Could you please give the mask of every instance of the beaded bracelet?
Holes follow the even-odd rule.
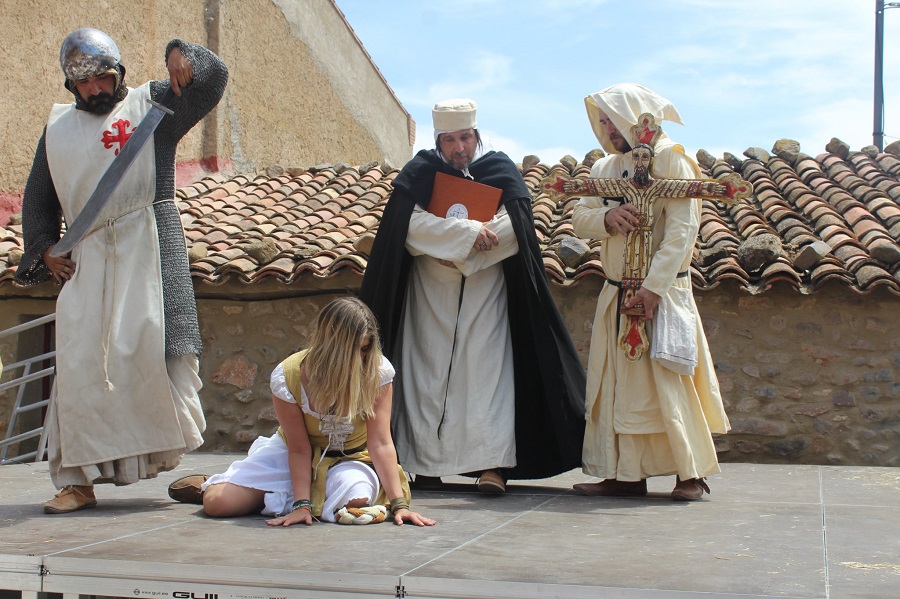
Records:
[[[292,505],[291,512],[295,511],[301,508],[305,508],[311,512],[313,507],[313,505],[309,499],[299,499],[301,500],[294,501]]]
[[[391,512],[396,513],[397,510],[404,509],[409,510],[409,504],[404,497],[400,497],[390,500],[390,508]]]

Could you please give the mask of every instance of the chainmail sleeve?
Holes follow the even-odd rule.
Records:
[[[22,216],[24,253],[15,273],[16,282],[24,286],[35,286],[51,277],[51,272],[43,260],[43,255],[48,248],[59,241],[62,219],[62,211],[52,179],[46,154],[45,129],[40,138],[36,150],[32,168],[25,187],[22,204]]]
[[[193,65],[193,79],[191,84],[183,88],[181,97],[175,96],[168,104],[175,114],[164,118],[154,134],[156,170],[156,195],[154,207],[159,239],[163,289],[166,356],[194,354],[200,355],[202,348],[196,305],[179,208],[171,201],[175,196],[175,160],[178,141],[215,107],[223,95],[228,78],[228,70],[223,61],[212,52],[201,46],[179,40],[172,40],[166,50],[166,58],[173,47],[177,46]],[[151,82],[151,97],[158,102],[170,86],[169,80]]]
[[[173,48],[177,47],[192,64],[193,72],[193,81],[181,90],[182,96],[175,96],[169,105],[175,113],[173,117],[167,118],[161,122],[156,134],[160,136],[160,131],[176,143],[198,122],[216,106],[223,95],[228,79],[228,69],[222,60],[214,53],[200,45],[176,39],[170,42],[166,49],[166,59]],[[168,80],[156,81],[151,84],[151,92],[153,99],[158,101],[170,85]]]

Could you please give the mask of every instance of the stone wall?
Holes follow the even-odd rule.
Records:
[[[721,285],[714,290],[695,293],[733,430],[716,440],[722,462],[900,466],[900,324],[897,317],[900,299],[883,292],[863,297],[850,294],[845,286],[833,285],[809,297],[779,286],[755,297],[732,285]],[[330,299],[353,292],[359,283],[358,275],[345,274],[333,279],[305,281],[303,297],[273,282],[251,290],[236,284],[198,288],[198,306],[205,351],[201,361],[202,399],[209,424],[201,451],[244,451],[259,434],[271,434],[277,426],[268,388],[269,373],[281,360],[308,342],[315,315]],[[601,287],[599,278],[584,278],[576,286],[551,286],[582,360],[587,362],[594,308]],[[33,299],[4,299],[0,328],[19,323],[14,312],[35,317],[53,309],[50,301]],[[14,359],[15,345],[0,338],[0,355],[5,362]],[[0,425],[8,418],[9,398],[0,397]]]
[[[891,294],[877,293],[864,297],[849,294],[845,286],[833,285],[807,297],[790,290],[776,287],[755,298],[723,285],[713,291],[695,294],[712,352],[733,431],[717,441],[722,460],[745,462],[900,466],[900,322],[897,317],[900,300]]]
[[[306,298],[243,302],[216,299],[199,301],[198,306],[204,350],[200,376],[204,383],[201,396],[207,418],[207,430],[201,451],[227,451],[244,450],[260,434],[271,434],[277,427],[269,384],[270,373],[282,360],[308,343],[315,316],[324,305],[341,294],[327,294]]]
[[[738,462],[900,466],[900,299],[885,292],[864,296],[850,294],[845,286],[835,284],[807,297],[785,287],[776,287],[759,296],[751,296],[734,284],[724,284],[711,291],[695,291],[696,297],[733,431],[716,439],[720,460]],[[600,288],[599,281],[582,279],[577,286],[553,289],[574,342],[585,364],[589,349],[594,307]]]
[[[814,296],[801,296],[789,289],[773,289],[759,298],[723,285],[712,291],[695,294],[718,374],[733,432],[716,439],[721,460],[740,462],[878,465],[900,465],[900,330],[896,315],[900,300],[892,295],[851,296],[839,285]],[[204,402],[211,422],[205,450],[241,450],[260,433],[269,433],[276,425],[267,386],[268,376],[278,362],[308,339],[309,325],[318,309],[338,294],[304,298],[242,303],[219,300],[200,301],[201,319],[207,354],[204,358]],[[584,280],[575,287],[552,287],[582,361],[587,362],[594,308],[600,288],[599,280]]]

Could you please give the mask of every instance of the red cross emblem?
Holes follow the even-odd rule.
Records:
[[[112,148],[114,143],[118,143],[119,147],[114,150],[117,156],[120,150],[129,139],[136,128],[132,128],[130,133],[126,130],[132,125],[129,120],[120,119],[112,123],[112,127],[115,131],[108,130],[103,132],[102,141],[106,149]]]

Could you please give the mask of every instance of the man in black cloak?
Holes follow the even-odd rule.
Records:
[[[439,103],[433,109],[436,149],[419,152],[397,175],[371,251],[360,294],[379,319],[385,354],[396,367],[392,425],[400,463],[416,476],[417,487],[440,485],[440,477],[455,474],[477,476],[480,492],[504,493],[507,479],[546,478],[580,466],[584,424],[585,371],[548,287],[533,220],[530,193],[516,165],[503,152],[482,152],[474,101],[454,99]],[[465,218],[467,198],[453,208],[458,218],[428,213],[437,172],[503,190],[495,216],[486,223]]]

